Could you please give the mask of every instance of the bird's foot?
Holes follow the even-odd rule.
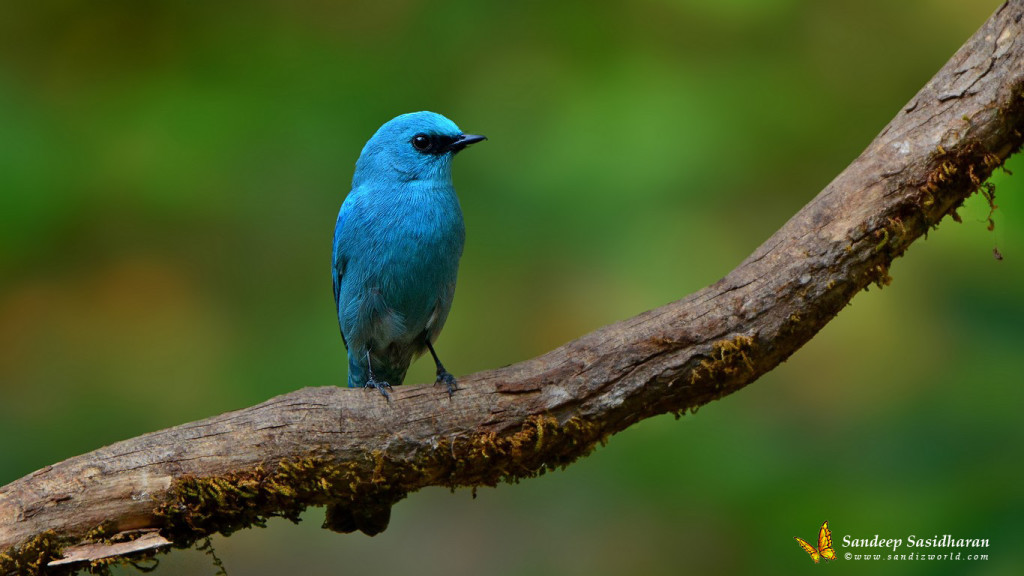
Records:
[[[434,386],[443,383],[446,387],[450,399],[453,396],[454,392],[459,389],[455,377],[445,370],[438,371]]]
[[[384,396],[386,400],[390,401],[390,396],[388,392],[389,390],[393,391],[392,385],[385,381],[377,381],[371,378],[366,383],[365,388],[370,389],[374,389]]]

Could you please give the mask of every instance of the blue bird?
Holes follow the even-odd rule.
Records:
[[[454,295],[459,261],[463,250],[465,231],[461,209],[452,183],[451,162],[457,152],[486,137],[464,134],[450,119],[430,111],[400,115],[381,126],[363,148],[355,168],[352,186],[339,211],[333,242],[333,285],[339,325],[349,358],[348,387],[372,387],[389,399],[387,389],[402,383],[411,361],[429,349],[437,367],[437,383],[445,383],[450,396],[457,388],[456,380],[443,366],[432,346],[447,319]]]

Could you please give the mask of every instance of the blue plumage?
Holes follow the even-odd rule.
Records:
[[[432,347],[450,311],[465,234],[461,209],[451,181],[451,158],[467,145],[483,140],[484,136],[466,135],[450,120],[431,111],[400,115],[384,124],[365,145],[356,164],[351,190],[342,204],[335,229],[333,247],[333,280],[339,325],[349,356],[349,387],[371,386],[387,396],[386,389],[402,383],[411,360],[429,349],[437,366],[437,381],[445,383],[450,395],[455,389],[455,380],[444,368]]]

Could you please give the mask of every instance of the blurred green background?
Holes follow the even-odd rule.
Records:
[[[642,0],[635,2],[165,2],[7,2],[0,38],[0,483],[117,440],[250,405],[297,388],[344,383],[345,361],[330,294],[330,237],[359,149],[381,123],[400,113],[428,108],[491,140],[458,157],[454,173],[468,227],[456,302],[438,347],[452,372],[463,375],[532,357],[598,327],[679,298],[725,275],[844,168],[1001,2],[997,1]],[[375,538],[320,531],[322,510],[311,510],[298,527],[283,521],[213,541],[231,573],[514,575],[741,573],[1018,574],[1024,566],[1021,352],[1024,348],[1024,176],[997,176],[996,231],[985,230],[986,203],[970,199],[959,225],[947,220],[892,267],[893,286],[861,294],[805,348],[753,386],[677,421],[669,415],[639,423],[565,471],[479,493],[426,489],[397,505],[389,531]],[[953,535],[991,539],[988,562],[838,562],[816,569],[791,537],[813,538],[825,518],[841,537]],[[215,572],[202,552],[178,551],[164,558],[157,574]],[[409,382],[432,381],[430,359],[415,363]]]

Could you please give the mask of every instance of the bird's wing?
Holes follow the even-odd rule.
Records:
[[[346,263],[346,259],[341,252],[340,243],[341,236],[346,213],[343,207],[339,212],[333,239],[332,269],[333,289],[334,297],[339,318],[339,330],[340,328],[340,299],[341,283],[345,268]],[[347,342],[342,331],[342,337],[343,343],[347,350]]]

